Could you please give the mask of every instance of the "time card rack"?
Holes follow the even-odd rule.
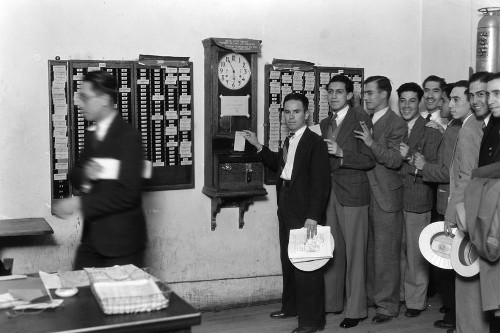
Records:
[[[364,79],[364,68],[334,67],[322,67],[316,66],[312,63],[303,61],[287,60],[275,59],[272,64],[265,64],[265,91],[264,120],[264,144],[270,148],[270,150],[277,152],[282,146],[289,131],[282,116],[283,106],[283,100],[286,95],[293,92],[305,94],[309,101],[309,105],[308,109],[310,114],[307,124],[309,126],[317,124],[322,120],[328,116],[329,107],[327,99],[327,86],[331,77],[340,74],[346,75],[354,82],[354,90],[362,95],[362,90]],[[277,174],[266,167],[264,178],[265,184],[276,184]]]
[[[133,125],[137,130],[142,143],[144,158],[152,164],[152,176],[145,181],[145,190],[166,190],[194,188],[194,172],[192,86],[193,64],[186,58],[160,57],[153,56],[141,56],[138,61],[57,60],[49,61],[49,92],[52,191],[52,199],[60,199],[68,197],[72,194],[72,188],[68,178],[73,166],[79,158],[84,145],[85,129],[91,124],[83,119],[79,99],[79,91],[85,74],[91,71],[100,70],[108,71],[115,76],[118,82],[118,95],[116,107],[124,120]]]

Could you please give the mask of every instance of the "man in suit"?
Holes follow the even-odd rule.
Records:
[[[500,73],[490,74],[486,77],[487,84],[485,88],[486,95],[488,96],[487,100],[488,108],[491,112],[491,119],[486,125],[486,118],[485,121],[484,133],[481,144],[478,164],[479,168],[474,171],[480,170],[484,167],[494,163],[499,164],[500,160]],[[483,311],[488,311],[490,327],[490,332],[496,332],[500,331],[500,261],[497,260],[493,262],[480,257],[480,279],[482,307]]]
[[[255,133],[245,130],[244,138],[256,147],[265,164],[277,172],[280,176],[277,183],[279,231],[280,239],[280,252],[283,275],[283,293],[281,310],[271,313],[271,318],[280,319],[298,315],[298,327],[291,333],[310,333],[322,330],[325,324],[324,297],[324,281],[322,269],[306,272],[295,268],[289,260],[287,250],[290,230],[305,227],[309,238],[316,234],[317,224],[322,222],[330,189],[330,175],[327,144],[320,137],[307,128],[306,121],[309,117],[308,106],[309,102],[306,96],[298,93],[291,93],[284,98],[284,108],[283,115],[286,124],[290,131],[290,136],[286,139],[282,149],[277,153],[273,152],[258,142]]]
[[[476,118],[471,108],[467,93],[470,82],[463,80],[455,83],[454,87],[451,93],[450,109],[454,119],[460,119],[462,123],[454,149],[450,170],[450,195],[445,215],[445,228],[447,232],[451,232],[451,228],[457,226],[457,204],[464,202],[464,191],[471,177],[471,173],[478,165],[479,150],[483,134],[482,127],[483,121]],[[456,314],[456,329],[458,333],[473,332],[489,332],[488,322],[481,308],[479,277],[465,278],[457,274],[455,282]]]
[[[419,247],[419,237],[421,232],[430,222],[434,199],[433,187],[429,183],[424,183],[413,163],[414,158],[417,154],[422,155],[431,163],[435,163],[437,159],[437,152],[442,136],[440,131],[425,125],[430,121],[420,116],[418,109],[424,92],[417,83],[411,82],[400,86],[397,91],[399,99],[399,109],[408,126],[408,144],[400,142],[400,153],[404,161],[401,173],[404,186],[403,197],[403,209],[404,221],[401,254],[401,300],[405,301],[407,309],[404,316],[411,317],[417,317],[427,306],[427,291],[429,280],[429,270],[428,263],[421,253]]]
[[[375,161],[369,148],[360,140],[355,137],[354,129],[361,130],[361,121],[371,129],[371,120],[363,109],[350,107],[349,102],[353,97],[354,83],[347,77],[343,75],[337,75],[332,77],[327,87],[330,116],[321,121],[320,126],[323,137],[328,145],[332,186],[326,212],[326,222],[331,228],[335,243],[335,249],[333,257],[325,269],[325,312],[343,312],[344,298],[344,283],[346,294],[346,307],[345,318],[339,325],[344,328],[348,328],[356,326],[362,318],[367,317],[366,291],[366,256],[368,233],[369,184],[366,171],[375,166]]]
[[[426,110],[421,113],[422,117],[430,120],[440,125],[444,129],[446,128],[448,121],[447,119],[442,117],[439,112],[442,101],[442,97],[443,93],[446,83],[444,79],[435,75],[431,75],[425,79],[422,85],[424,90],[424,103]]]
[[[64,200],[54,208],[56,215],[63,217],[80,208],[83,218],[83,226],[82,239],[75,258],[74,269],[81,269],[85,267],[106,267],[115,265],[134,264],[139,267],[143,266],[143,257],[146,240],[146,227],[141,198],[143,160],[141,145],[134,129],[122,119],[115,107],[117,92],[117,80],[110,74],[101,70],[86,74],[79,92],[84,118],[88,121],[93,121],[95,125],[86,132],[85,146],[80,159],[71,174],[72,185],[84,195]],[[101,164],[104,159],[115,166],[106,166]],[[102,176],[103,172],[114,175]]]
[[[433,183],[437,183],[436,200],[437,221],[443,221],[448,202],[449,194],[450,167],[453,152],[462,122],[458,119],[453,119],[449,108],[450,98],[450,94],[453,88],[454,84],[446,84],[442,97],[443,101],[440,110],[440,117],[449,120],[440,144],[438,150],[436,163],[429,163],[423,155],[417,155],[415,159],[414,164],[423,178],[423,182]],[[451,329],[455,327],[455,272],[452,270],[442,269],[435,267],[436,276],[443,304],[439,311],[444,314],[443,320],[434,321],[434,326],[438,328]],[[441,130],[443,128],[439,125],[431,120],[426,126]]]
[[[364,99],[368,110],[373,112],[373,135],[366,124],[361,123],[362,131],[355,130],[356,137],[362,139],[365,144],[371,151],[375,158],[376,166],[367,173],[370,186],[370,197],[367,266],[368,281],[367,288],[368,299],[377,307],[377,313],[371,321],[378,324],[387,322],[399,314],[400,258],[403,218],[402,213],[403,203],[402,199],[403,185],[399,172],[403,162],[399,149],[399,144],[407,140],[407,124],[389,108],[388,103],[392,89],[389,79],[383,76],[373,76],[365,79],[364,92]]]

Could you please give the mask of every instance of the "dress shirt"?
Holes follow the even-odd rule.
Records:
[[[431,115],[430,120],[435,122],[442,126],[445,130],[446,129],[448,125],[448,121],[446,118],[442,118],[440,115],[440,111],[438,110],[437,110],[432,113],[431,113],[427,111],[423,111],[421,114],[422,117],[426,119],[429,114]]]
[[[87,130],[91,131],[95,131],[95,134],[98,141],[102,141],[106,135],[111,124],[118,112],[114,112],[112,113],[106,117],[98,121],[94,124],[88,127]]]
[[[372,118],[372,122],[373,126],[381,117],[383,117],[388,110],[388,107],[386,108],[374,113]]]
[[[407,122],[408,128],[408,136],[410,136],[411,131],[418,118],[419,117],[416,117],[411,120]]]
[[[294,136],[289,139],[289,145],[286,163],[283,169],[280,177],[285,180],[291,180],[291,179],[293,168],[294,159],[298,144],[304,132],[307,127],[305,124],[304,126],[295,132]]]
[[[337,112],[336,111],[337,116],[335,120],[337,124],[337,127],[340,127],[341,124],[346,115],[349,108],[349,105],[346,105],[345,107]]]
[[[484,120],[484,123],[483,128],[487,126],[491,117],[491,113],[490,113],[484,118],[483,122]]]

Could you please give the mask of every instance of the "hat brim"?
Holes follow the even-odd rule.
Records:
[[[321,258],[323,259],[310,260],[306,261],[290,259],[291,263],[298,269],[302,271],[313,271],[318,269],[324,266],[331,258]],[[334,241],[333,237],[330,232],[330,239],[332,250],[333,252],[334,250]]]
[[[419,247],[422,254],[428,262],[437,267],[444,269],[453,269],[451,262],[451,249],[453,241],[453,236],[447,235],[444,231],[444,221],[439,221],[430,224],[423,229],[419,237]]]
[[[459,230],[457,230],[452,244],[451,259],[451,263],[454,270],[460,275],[464,277],[471,277],[477,275],[479,272],[479,256],[475,247],[470,240],[469,237]]]

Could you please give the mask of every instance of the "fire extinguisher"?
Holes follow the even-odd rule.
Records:
[[[483,15],[478,24],[477,31],[476,66],[476,72],[482,71],[495,72],[500,71],[500,7],[489,7],[478,9]]]

